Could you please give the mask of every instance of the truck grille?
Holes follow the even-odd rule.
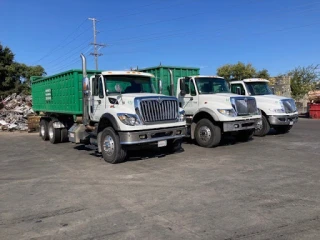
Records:
[[[296,108],[295,101],[292,99],[285,99],[280,101],[282,101],[286,114],[287,113],[292,113],[296,112]]]
[[[146,123],[165,121],[173,121],[177,120],[178,114],[178,104],[176,100],[171,100],[160,98],[159,99],[141,100],[140,103],[140,113],[142,120]]]
[[[254,98],[246,97],[238,97],[236,98],[231,98],[231,102],[233,106],[233,107],[237,113],[237,115],[241,116],[248,115],[257,114],[258,109],[257,108],[256,101]]]

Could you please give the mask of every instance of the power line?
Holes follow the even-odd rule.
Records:
[[[93,33],[94,39],[93,43],[90,44],[94,46],[94,52],[89,54],[92,55],[93,55],[95,59],[95,65],[97,71],[98,69],[98,57],[103,55],[104,54],[97,52],[102,48],[100,47],[105,47],[106,46],[105,44],[97,43],[96,39],[98,31],[96,29],[96,22],[99,21],[95,18],[89,18],[89,20],[91,20],[93,24]],[[100,48],[98,49],[99,46]]]
[[[55,67],[50,69],[52,71],[57,71],[57,72],[59,71],[66,70],[66,68],[72,65],[78,61],[79,61],[79,56],[77,55],[78,56],[74,56],[74,58],[66,64],[58,66]],[[89,46],[89,48],[84,52],[82,53],[86,56],[90,55],[88,54],[92,47],[93,46]]]
[[[131,10],[129,14],[122,15],[110,16],[110,18],[117,18],[131,16],[142,14],[143,14],[147,11],[144,10],[144,11],[133,12],[133,14]],[[179,1],[179,2],[172,5],[168,5],[164,7],[155,8],[152,10],[159,10],[168,8],[176,6],[183,4],[185,4],[185,3],[193,0],[181,0],[183,1]],[[149,6],[156,4],[158,2],[164,2],[162,1],[158,1],[152,4],[148,4],[150,5]],[[105,18],[100,21],[106,21],[106,18]],[[148,5],[144,5],[147,6],[148,6]],[[135,8],[137,8],[136,6]]]
[[[33,63],[33,65],[39,62],[50,55],[52,53],[61,47],[62,44],[70,37],[76,32],[79,30],[77,29],[81,29],[80,28],[86,21],[85,19],[80,25],[79,24],[77,28],[76,26],[76,29],[68,35],[67,36],[64,40],[60,42],[57,46],[53,48],[46,54],[38,60]]]
[[[74,52],[74,50],[78,49],[84,46],[88,46],[91,39],[91,36],[90,38],[83,42],[81,44],[74,48],[69,51],[68,51],[64,53],[60,57],[56,58],[48,63],[46,64],[49,64],[59,61],[59,63],[63,62],[67,59],[69,58],[65,57],[69,55],[69,53]]]
[[[144,38],[135,37],[131,38],[125,38],[119,39],[114,42],[112,42],[108,45],[112,46],[119,45],[123,45],[129,43],[134,43],[147,42],[150,40],[156,39],[154,40],[163,39],[169,37],[184,35],[191,34],[198,35],[200,34],[193,32],[195,31],[183,31],[177,32],[173,30],[157,35],[157,33],[154,34],[150,34]],[[310,9],[305,9],[301,11],[294,13],[296,14],[311,11],[316,9],[313,8],[308,8]],[[228,22],[227,24],[230,24],[234,22],[238,22],[241,20],[253,19],[250,17],[248,18],[244,18]],[[224,30],[226,26],[226,25],[214,30]],[[167,33],[172,33],[170,32],[174,32],[173,34],[169,34]],[[150,36],[155,35],[157,36],[152,37]],[[273,19],[275,18],[273,15]]]

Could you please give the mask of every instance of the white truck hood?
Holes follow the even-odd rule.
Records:
[[[256,95],[251,97],[255,97],[257,101],[279,101],[285,99],[291,99],[286,97],[275,95]]]
[[[281,108],[280,103],[281,100],[292,100],[292,98],[285,97],[276,95],[255,95],[257,96],[253,96],[256,100],[258,108],[265,112],[268,115],[292,115],[297,114],[297,111],[292,113],[276,113],[271,111],[271,109],[277,109]]]

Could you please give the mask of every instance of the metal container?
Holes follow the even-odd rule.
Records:
[[[54,75],[46,77],[31,77],[31,82],[33,105],[33,110],[37,112],[42,112],[59,113],[75,115],[82,115],[83,111],[82,107],[83,105],[83,96],[82,92],[83,88],[83,75],[82,70],[76,69],[75,70],[71,70]],[[89,77],[95,74],[101,73],[101,71],[88,70],[87,73],[88,77]]]
[[[174,92],[176,92],[178,78],[182,77],[191,76],[195,76],[200,74],[200,70],[199,68],[187,67],[167,66],[163,66],[161,65],[159,66],[147,68],[137,70],[143,72],[150,73],[154,75],[156,79],[153,79],[153,83],[156,89],[157,93],[159,93],[159,81],[161,78],[162,84],[162,94],[168,95],[172,95],[171,93],[170,72],[171,69],[174,81]]]
[[[309,117],[315,119],[320,119],[320,103],[310,103],[308,104],[309,110]]]

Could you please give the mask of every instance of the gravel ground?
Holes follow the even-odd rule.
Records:
[[[40,139],[37,134],[0,132],[0,240],[42,239],[72,239],[76,240],[91,239],[218,239],[226,240],[247,239],[320,239],[320,120],[300,119],[290,133],[282,135],[271,135],[244,143],[235,143],[230,139],[224,141],[223,145],[213,149],[206,149],[187,143],[183,144],[184,152],[163,156],[159,154],[135,152],[133,157],[123,164],[113,165],[106,163],[91,150],[69,143],[53,145]],[[139,157],[143,153],[143,160]]]

